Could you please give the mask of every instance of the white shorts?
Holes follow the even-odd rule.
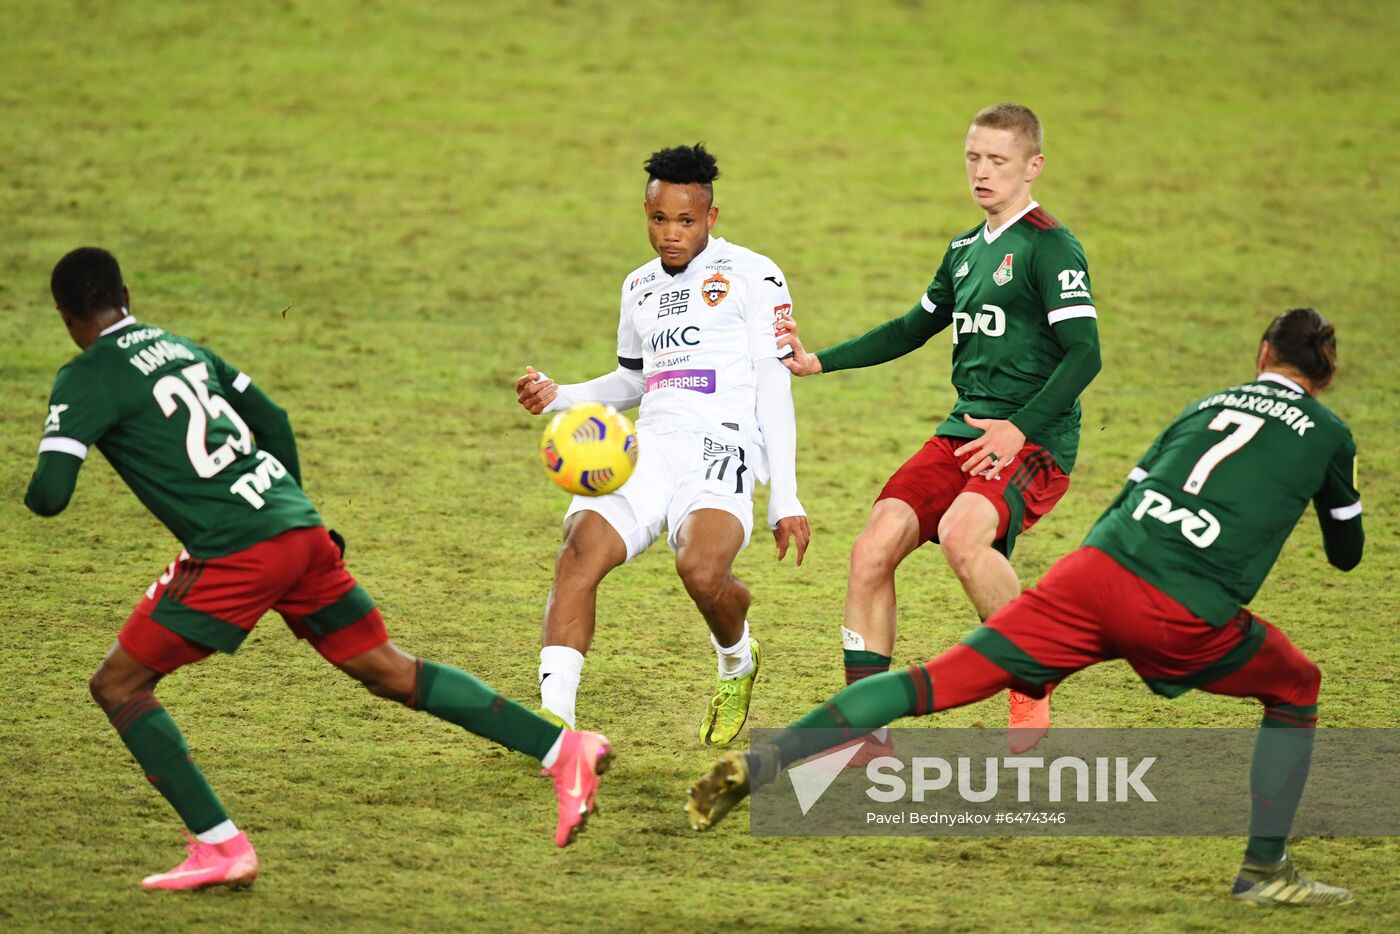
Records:
[[[623,538],[629,560],[645,551],[660,535],[663,528],[669,529],[668,544],[674,551],[678,529],[690,513],[700,509],[718,509],[731,513],[741,522],[744,534],[743,548],[749,543],[753,521],[754,470],[745,462],[747,452],[739,431],[723,428],[716,431],[696,432],[678,430],[655,434],[638,432],[639,458],[635,472],[619,491],[596,497],[574,496],[564,519],[584,511],[598,512]]]

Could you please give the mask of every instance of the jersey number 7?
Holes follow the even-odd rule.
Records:
[[[1231,409],[1225,409],[1218,413],[1208,426],[1210,430],[1221,431],[1234,426],[1235,430],[1207,450],[1199,459],[1188,476],[1183,488],[1188,493],[1199,494],[1209,476],[1222,461],[1239,450],[1256,435],[1265,422],[1264,418]]]

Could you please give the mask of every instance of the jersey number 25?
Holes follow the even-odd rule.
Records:
[[[201,362],[182,369],[179,376],[172,374],[163,377],[153,386],[153,394],[166,418],[173,416],[182,403],[189,413],[186,437],[186,449],[191,465],[199,477],[207,479],[214,476],[236,460],[238,454],[251,454],[252,435],[247,425],[228,401],[220,395],[210,392],[207,384],[209,376],[206,364]],[[237,436],[228,438],[211,452],[208,448],[209,419],[227,418],[237,430]]]

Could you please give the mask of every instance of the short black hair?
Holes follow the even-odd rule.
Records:
[[[68,313],[85,320],[103,311],[123,308],[125,304],[123,294],[124,282],[120,268],[114,256],[105,250],[97,247],[81,247],[66,254],[54,267],[51,277],[51,291],[56,305]]]
[[[1337,364],[1335,329],[1313,308],[1293,308],[1280,315],[1271,322],[1262,339],[1274,349],[1278,363],[1297,370],[1320,387],[1325,386],[1333,377]]]
[[[654,180],[677,184],[700,184],[713,197],[712,183],[720,175],[715,157],[706,150],[703,141],[691,146],[679,146],[662,149],[652,154],[644,164],[649,177],[648,184]]]

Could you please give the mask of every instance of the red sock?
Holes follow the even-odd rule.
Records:
[[[967,705],[990,697],[1013,685],[1015,681],[1012,675],[966,645],[959,643],[922,666],[928,673],[933,687],[930,708],[915,710],[916,715]]]

